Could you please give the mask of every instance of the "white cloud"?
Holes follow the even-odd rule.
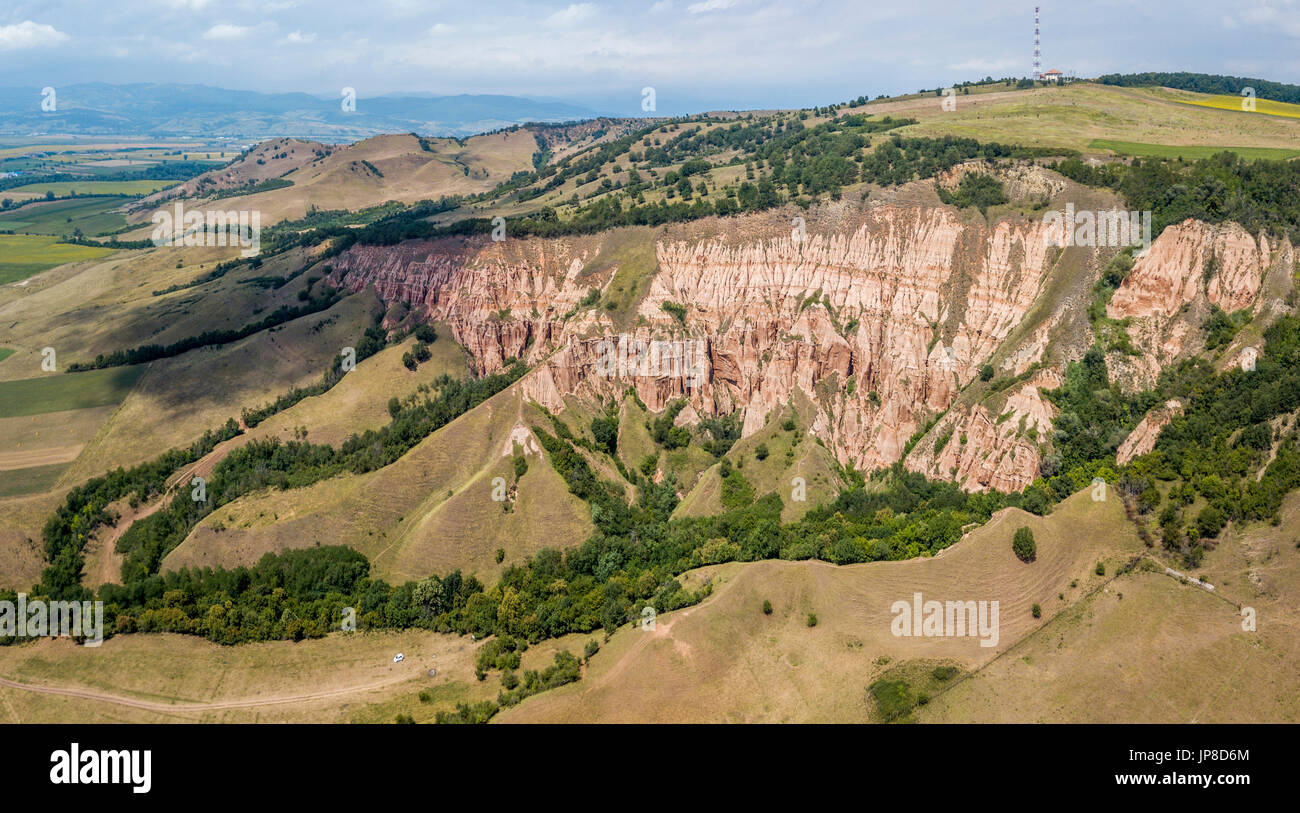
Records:
[[[224,41],[244,39],[257,32],[273,32],[278,26],[272,22],[264,22],[254,26],[244,26],[222,23],[213,26],[203,33],[202,38],[208,40],[219,40]],[[312,39],[306,39],[302,42],[310,42]],[[314,34],[307,35],[314,39]],[[294,33],[301,34],[300,30]]]
[[[546,25],[560,27],[568,27],[591,18],[595,11],[595,6],[591,3],[576,3],[552,14],[546,19]]]
[[[689,5],[687,11],[692,14],[699,14],[725,10],[735,7],[738,3],[738,0],[705,0],[698,2]]]
[[[241,26],[230,24],[217,24],[210,28],[202,35],[204,39],[213,40],[230,40],[243,38],[252,32],[252,28],[247,26]]]
[[[289,33],[283,40],[286,44],[305,44],[315,42],[317,34],[313,33],[308,33],[304,34],[301,30],[296,30]]]
[[[453,29],[453,27],[445,23],[439,23],[435,24],[429,28],[429,34],[436,36],[450,33]]]
[[[26,49],[56,45],[69,39],[68,35],[47,24],[41,24],[29,20],[13,25],[0,26],[0,51]]]

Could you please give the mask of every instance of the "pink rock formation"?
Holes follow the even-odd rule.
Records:
[[[1271,255],[1267,240],[1263,235],[1258,242],[1238,224],[1231,223],[1214,226],[1188,218],[1183,223],[1167,227],[1152,244],[1146,256],[1137,260],[1130,275],[1115,293],[1106,311],[1111,318],[1172,316],[1186,303],[1193,302],[1203,290],[1209,301],[1230,312],[1251,305],[1259,289]]]
[[[1125,465],[1133,459],[1149,452],[1153,449],[1161,429],[1168,424],[1171,419],[1182,412],[1182,404],[1176,399],[1171,399],[1162,406],[1154,408],[1147,413],[1119,447],[1117,451],[1117,462],[1121,465]]]
[[[403,301],[448,324],[481,373],[499,369],[507,357],[523,357],[539,367],[524,383],[527,397],[559,410],[565,396],[600,397],[620,394],[630,383],[653,412],[684,396],[702,417],[743,409],[745,435],[753,432],[799,388],[819,406],[810,426],[841,461],[865,469],[893,463],[927,416],[948,408],[957,393],[1022,320],[1040,292],[1050,258],[1041,221],[968,222],[948,208],[881,204],[865,209],[839,207],[824,229],[811,221],[803,238],[787,229],[751,228],[753,220],[728,221],[727,234],[760,234],[744,240],[666,237],[656,243],[658,268],[638,309],[636,326],[618,336],[604,311],[577,307],[589,288],[609,285],[616,262],[598,274],[582,275],[601,255],[601,238],[519,239],[498,243],[464,240],[414,241],[391,247],[357,246],[334,259],[330,282],[355,290],[371,285],[387,301]],[[1008,435],[995,418],[975,409],[964,417],[969,450],[955,462],[915,463],[944,477],[954,464],[972,488],[1020,488],[1037,474],[1037,445]],[[1050,409],[1031,386],[1013,396],[1016,416],[1050,422]],[[664,303],[686,306],[685,326],[663,308]],[[616,359],[641,360],[643,350],[654,364],[621,364]],[[1043,347],[1030,347],[1029,358],[1038,360]]]

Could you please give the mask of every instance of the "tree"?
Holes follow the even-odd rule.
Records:
[[[1036,545],[1032,530],[1022,525],[1015,533],[1013,537],[1013,551],[1020,560],[1026,563],[1036,561]]]
[[[1197,516],[1197,529],[1201,538],[1215,538],[1225,524],[1223,513],[1215,506],[1211,504],[1201,509]]]
[[[619,422],[616,416],[598,417],[592,420],[591,427],[597,446],[612,455],[616,453]]]
[[[627,615],[626,611],[620,603],[613,599],[609,599],[602,610],[601,621],[602,626],[605,630],[607,640],[626,620]]]

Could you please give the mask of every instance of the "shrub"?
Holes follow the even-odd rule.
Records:
[[[1022,525],[1015,533],[1013,537],[1013,551],[1020,560],[1026,563],[1036,561],[1036,545],[1032,530]]]
[[[1041,607],[1038,603],[1034,603],[1031,610],[1033,617],[1037,619],[1041,617]]]
[[[808,627],[815,627],[818,623],[818,619],[815,613],[809,613],[807,617],[807,623],[806,621]]]
[[[958,667],[952,666],[940,666],[933,668],[932,675],[935,680],[940,682],[944,682],[956,676],[960,671]]]
[[[1221,511],[1213,505],[1207,505],[1198,513],[1196,521],[1200,538],[1215,538],[1222,529],[1225,523],[1225,519]]]
[[[772,605],[770,601],[765,599],[762,604],[762,612],[766,615],[771,615],[773,611]]]
[[[985,363],[987,364],[982,365],[980,369],[979,376],[980,380],[986,382],[992,379],[995,370],[991,364]]]
[[[870,685],[868,691],[876,703],[877,710],[883,722],[890,722],[908,714],[914,706],[916,701],[907,683],[901,680],[889,680],[881,679]]]
[[[1096,566],[1095,571],[1096,575],[1101,576],[1105,576],[1105,566],[1104,562],[1098,562]]]
[[[756,447],[755,454],[756,458],[760,461],[765,460],[769,454],[769,450],[766,444],[761,443]]]

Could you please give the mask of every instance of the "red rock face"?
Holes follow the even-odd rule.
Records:
[[[1284,239],[1276,256],[1265,235],[1256,239],[1235,223],[1213,225],[1190,219],[1165,229],[1145,254],[1136,261],[1131,273],[1113,296],[1106,310],[1110,318],[1132,320],[1127,332],[1140,352],[1140,357],[1116,359],[1111,373],[1134,389],[1152,386],[1163,367],[1202,350],[1200,326],[1212,304],[1230,312],[1257,304],[1269,266],[1291,255],[1289,244]]]
[[[1037,441],[1049,438],[1056,409],[1040,395],[1039,387],[1050,390],[1060,386],[1061,378],[1053,370],[1042,370],[1016,387],[1007,398],[1000,414],[994,415],[983,405],[955,407],[917,445],[904,461],[908,469],[931,477],[956,481],[969,491],[997,490],[1005,492],[1018,491],[1030,485],[1039,473],[1042,461]]]
[[[330,282],[356,290],[372,285],[383,299],[423,307],[431,318],[447,322],[480,373],[495,371],[511,355],[539,365],[524,383],[528,397],[559,410],[565,396],[615,396],[631,384],[652,411],[684,395],[700,416],[743,411],[745,435],[753,432],[799,388],[819,404],[816,416],[801,416],[842,462],[869,470],[899,460],[907,440],[931,414],[944,410],[1024,317],[1039,295],[1051,258],[1041,221],[967,222],[945,207],[878,205],[865,210],[842,207],[830,218],[808,223],[806,237],[788,230],[758,229],[744,218],[727,221],[726,234],[760,233],[752,239],[660,239],[655,245],[658,267],[638,308],[637,326],[616,337],[608,314],[588,308],[565,320],[592,287],[608,286],[615,267],[583,277],[583,270],[602,258],[600,238],[410,242],[392,247],[355,247],[334,259]],[[971,488],[1020,488],[1037,476],[1039,460],[1035,444],[1009,437],[995,417],[975,410],[961,418],[969,448],[955,459],[915,460],[917,469],[950,479],[953,466]],[[677,344],[661,347],[659,357],[677,352],[686,365],[611,366],[608,359],[620,339],[625,348],[658,340]],[[1050,412],[1030,386],[1012,411],[1050,425]],[[1022,370],[1043,354],[1032,342],[1015,366]],[[663,308],[664,302],[686,307],[684,325]]]
[[[1120,445],[1117,451],[1117,462],[1121,465],[1125,465],[1133,459],[1149,452],[1154,448],[1161,429],[1182,412],[1182,405],[1177,399],[1171,399],[1162,406],[1151,409]]]
[[[1146,256],[1137,260],[1129,277],[1115,293],[1106,311],[1111,318],[1169,316],[1204,293],[1209,301],[1229,312],[1249,306],[1258,294],[1270,257],[1268,242],[1263,236],[1257,241],[1239,225],[1232,223],[1215,226],[1191,219],[1166,228],[1151,246]]]

